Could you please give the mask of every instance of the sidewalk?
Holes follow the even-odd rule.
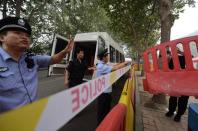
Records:
[[[181,122],[177,122],[173,121],[173,118],[175,117],[169,118],[165,117],[165,113],[166,113],[168,109],[167,110],[168,105],[158,104],[153,105],[155,106],[149,106],[149,104],[148,104],[152,96],[153,95],[148,93],[143,90],[142,81],[143,77],[140,77],[136,76],[138,77],[137,79],[140,97],[142,114],[143,123],[143,127],[144,131],[187,131],[188,119],[188,110],[182,117]],[[198,101],[193,98],[195,97],[190,97],[189,102],[189,103],[194,102],[198,102]],[[168,97],[169,99],[168,95],[166,98],[168,104]]]

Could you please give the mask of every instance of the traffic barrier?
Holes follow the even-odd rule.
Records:
[[[133,66],[135,71],[138,71],[138,64],[134,64],[134,66]],[[143,65],[141,64],[139,64],[139,71],[143,70]]]
[[[193,37],[188,37],[181,39],[175,40],[161,44],[152,48],[146,50],[143,55],[144,57],[144,68],[146,79],[143,80],[144,88],[147,91],[154,94],[163,93],[169,94],[171,96],[179,96],[183,95],[192,96],[198,97],[198,85],[197,83],[198,71],[197,69],[193,67],[192,57],[191,53],[192,53],[190,46],[193,42],[195,46],[194,49],[197,50],[198,44],[198,36],[191,36]],[[181,69],[179,60],[178,55],[178,45],[180,45],[180,47],[183,47],[185,60],[185,69]],[[168,56],[167,51],[168,49],[171,53],[171,57],[173,60],[173,64],[174,68],[170,70],[168,63]]]
[[[95,99],[105,90],[124,74],[130,69],[130,66],[128,66],[123,68],[103,76],[97,78],[90,81],[74,87],[58,93],[47,98],[45,98],[33,103],[18,109],[13,110],[5,113],[0,114],[0,130],[3,131],[54,131],[60,128],[81,111],[89,104]]]
[[[121,95],[119,102],[108,114],[97,128],[96,131],[134,131],[134,109],[133,102],[135,94],[135,76],[134,67],[132,71],[131,70],[132,75],[131,78],[128,78],[125,83],[124,88]],[[120,114],[118,115],[114,116],[115,114]],[[122,111],[121,115],[120,112],[118,111]],[[124,126],[123,124],[124,122]]]
[[[107,115],[100,125],[96,130],[97,131],[125,131],[125,123],[126,111],[127,109],[125,105],[120,103],[116,105]]]

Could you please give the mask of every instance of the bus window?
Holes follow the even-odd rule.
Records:
[[[120,62],[122,62],[122,54],[120,54]]]
[[[53,36],[55,37],[54,38],[51,52],[51,56],[53,56],[53,55],[58,53],[64,49],[67,45],[68,44],[68,40],[65,38],[57,34]],[[61,62],[53,65],[50,65],[48,71],[48,76],[60,74],[64,74],[64,72],[66,65],[68,61],[67,60],[68,55],[66,55],[66,58],[64,58]]]
[[[120,58],[119,56],[119,61],[122,62],[122,54],[120,52],[119,54]]]
[[[56,54],[63,50],[67,45],[68,43],[68,41],[60,37],[56,37],[56,41],[55,50],[54,54]],[[66,64],[67,60],[66,62],[66,58],[65,58],[59,63],[62,64]],[[68,57],[68,55],[65,56]]]
[[[120,61],[123,62],[124,62],[124,58],[123,54],[120,54]]]
[[[116,50],[116,62],[119,63],[120,61],[120,59],[119,56],[120,58],[118,50]]]
[[[65,40],[58,37],[56,37],[56,41],[55,54],[59,53],[61,51],[65,48],[68,43],[69,42]]]
[[[116,62],[116,51],[111,45],[110,48],[110,62],[114,62],[112,63]]]
[[[104,50],[106,46],[105,43],[105,42],[100,36],[98,39],[98,52],[100,52]]]

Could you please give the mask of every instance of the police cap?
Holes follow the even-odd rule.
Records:
[[[24,18],[12,17],[7,17],[5,18],[0,20],[0,33],[4,31],[14,30],[18,30],[28,33],[30,36],[31,34],[31,27],[27,21],[28,20],[22,19]]]
[[[98,57],[101,58],[107,55],[108,53],[109,55],[108,49],[106,49],[98,53]]]

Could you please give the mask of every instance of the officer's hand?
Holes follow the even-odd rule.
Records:
[[[72,50],[74,43],[74,41],[71,37],[68,43],[68,44],[65,49],[64,49],[66,53],[68,53]]]
[[[130,65],[132,63],[129,61],[125,61],[125,63],[124,61],[125,65]]]
[[[88,70],[96,70],[96,66],[92,66],[94,67],[89,67]]]

